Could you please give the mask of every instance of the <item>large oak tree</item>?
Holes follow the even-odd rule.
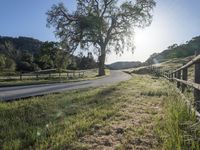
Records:
[[[106,54],[114,50],[117,53],[121,53],[127,48],[133,50],[133,46],[132,42],[133,36],[133,32],[135,27],[144,27],[150,25],[152,18],[152,11],[155,5],[155,0],[132,0],[127,1],[119,0],[76,0],[77,4],[77,8],[75,12],[71,12],[65,7],[63,3],[55,4],[52,7],[47,13],[48,16],[47,21],[47,25],[55,27],[55,31],[56,35],[61,39],[61,41],[67,48],[71,52],[75,51],[79,45],[83,49],[93,49],[98,54],[99,68],[99,75],[104,75],[105,73],[104,69]]]

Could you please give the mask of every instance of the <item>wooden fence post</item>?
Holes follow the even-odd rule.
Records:
[[[175,78],[177,78],[177,72],[175,72],[174,75]]]
[[[59,70],[59,79],[61,79],[61,72]]]
[[[187,81],[188,79],[188,68],[184,68],[182,71],[182,80],[183,80]],[[182,92],[184,92],[186,87],[186,85],[182,83]]]
[[[181,79],[181,73],[180,69],[177,73],[177,78],[180,79]],[[177,81],[177,88],[180,88],[180,82]]]
[[[75,78],[75,71],[73,71],[73,78]]]
[[[81,75],[81,72],[79,72],[79,79]]]
[[[194,97],[195,99],[194,103],[197,111],[200,112],[200,91],[196,89],[194,89]],[[195,83],[200,84],[200,61],[199,61],[195,63],[195,78],[194,76]]]
[[[169,73],[169,78],[171,82],[171,70]]]
[[[173,81],[173,80],[174,75],[172,71],[171,76],[171,81]]]
[[[36,78],[37,80],[39,76],[37,72],[36,74]]]
[[[22,80],[22,73],[20,71],[20,80]]]
[[[83,73],[82,77],[84,77],[84,72],[85,74],[84,70]]]

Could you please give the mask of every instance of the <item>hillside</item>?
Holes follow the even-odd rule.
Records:
[[[165,50],[160,53],[155,53],[153,54],[146,60],[145,65],[148,64],[154,64],[163,62],[171,59],[178,58],[183,58],[191,56],[195,54],[195,51],[200,52],[200,36],[198,36],[191,39],[191,40],[186,42],[185,44],[181,44],[181,45],[174,44],[170,46]]]
[[[195,54],[196,50],[199,54],[200,52],[200,36],[197,36],[188,41],[184,44],[179,45],[175,44],[174,44],[170,46],[165,50],[160,53],[155,53],[150,56],[144,63],[138,62],[117,62],[106,66],[108,67],[108,68],[117,70],[118,69],[127,69],[132,70],[130,69],[132,68],[136,68],[138,69],[131,69],[133,70],[140,70],[142,69],[137,67],[139,67],[146,68],[141,66],[147,66],[153,64],[157,64],[161,66],[168,66],[164,69],[168,70],[176,68],[182,65],[187,62],[187,61],[192,59],[192,58]],[[144,71],[141,72],[144,73]]]
[[[26,51],[32,54],[35,54],[39,52],[39,50],[44,42],[41,41],[33,38],[27,37],[16,37],[18,38],[10,37],[0,36],[0,53],[5,53],[5,52],[7,48],[6,48],[8,43],[15,49],[19,50],[20,51]]]
[[[134,62],[135,61],[130,62],[116,62],[106,66],[110,69],[116,70],[125,69],[139,67],[142,63],[138,61]]]
[[[95,60],[94,59],[93,54],[88,52],[88,55],[84,56],[86,55],[81,54],[77,56],[73,55],[66,50],[65,48],[61,48],[61,47],[60,43],[56,42],[43,42],[39,40],[33,38],[27,37],[16,37],[18,38],[10,37],[0,36],[0,74],[4,72],[8,73],[25,72],[31,72],[39,70],[52,69],[56,68],[69,69],[91,69],[96,68],[97,65]]]

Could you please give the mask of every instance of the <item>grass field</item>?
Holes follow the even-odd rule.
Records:
[[[200,130],[200,125],[196,121],[193,113],[189,111],[174,88],[174,86],[163,79],[159,79],[146,75],[134,75],[131,80],[115,85],[83,90],[78,90],[28,99],[26,100],[9,103],[0,103],[0,149],[81,149],[96,149],[100,150],[105,149],[117,149],[121,150],[130,149],[139,149],[143,150],[156,149],[188,149],[189,146],[196,150],[200,147],[197,147]]]

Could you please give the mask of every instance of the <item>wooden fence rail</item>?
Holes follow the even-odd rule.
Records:
[[[191,87],[195,90],[193,91],[194,97],[194,106],[197,114],[200,116],[200,80],[200,55],[197,56],[192,60],[186,64],[179,68],[173,71],[164,71],[159,70],[155,67],[154,66],[150,66],[150,71],[158,75],[162,76],[171,81],[176,81],[177,83],[177,88],[181,89],[182,94],[184,92],[186,87]],[[190,81],[188,81],[188,68],[194,65],[194,82]]]
[[[48,70],[43,70],[34,72],[30,72],[24,73],[20,72],[18,75],[14,75],[8,76],[10,75],[4,76],[0,76],[1,81],[2,80],[9,79],[21,80],[26,79],[35,79],[52,78],[62,78],[60,77],[69,79],[72,78],[83,78],[85,74],[85,71],[81,70],[80,71],[76,70],[65,70],[61,69],[63,70],[51,69],[46,69]]]

